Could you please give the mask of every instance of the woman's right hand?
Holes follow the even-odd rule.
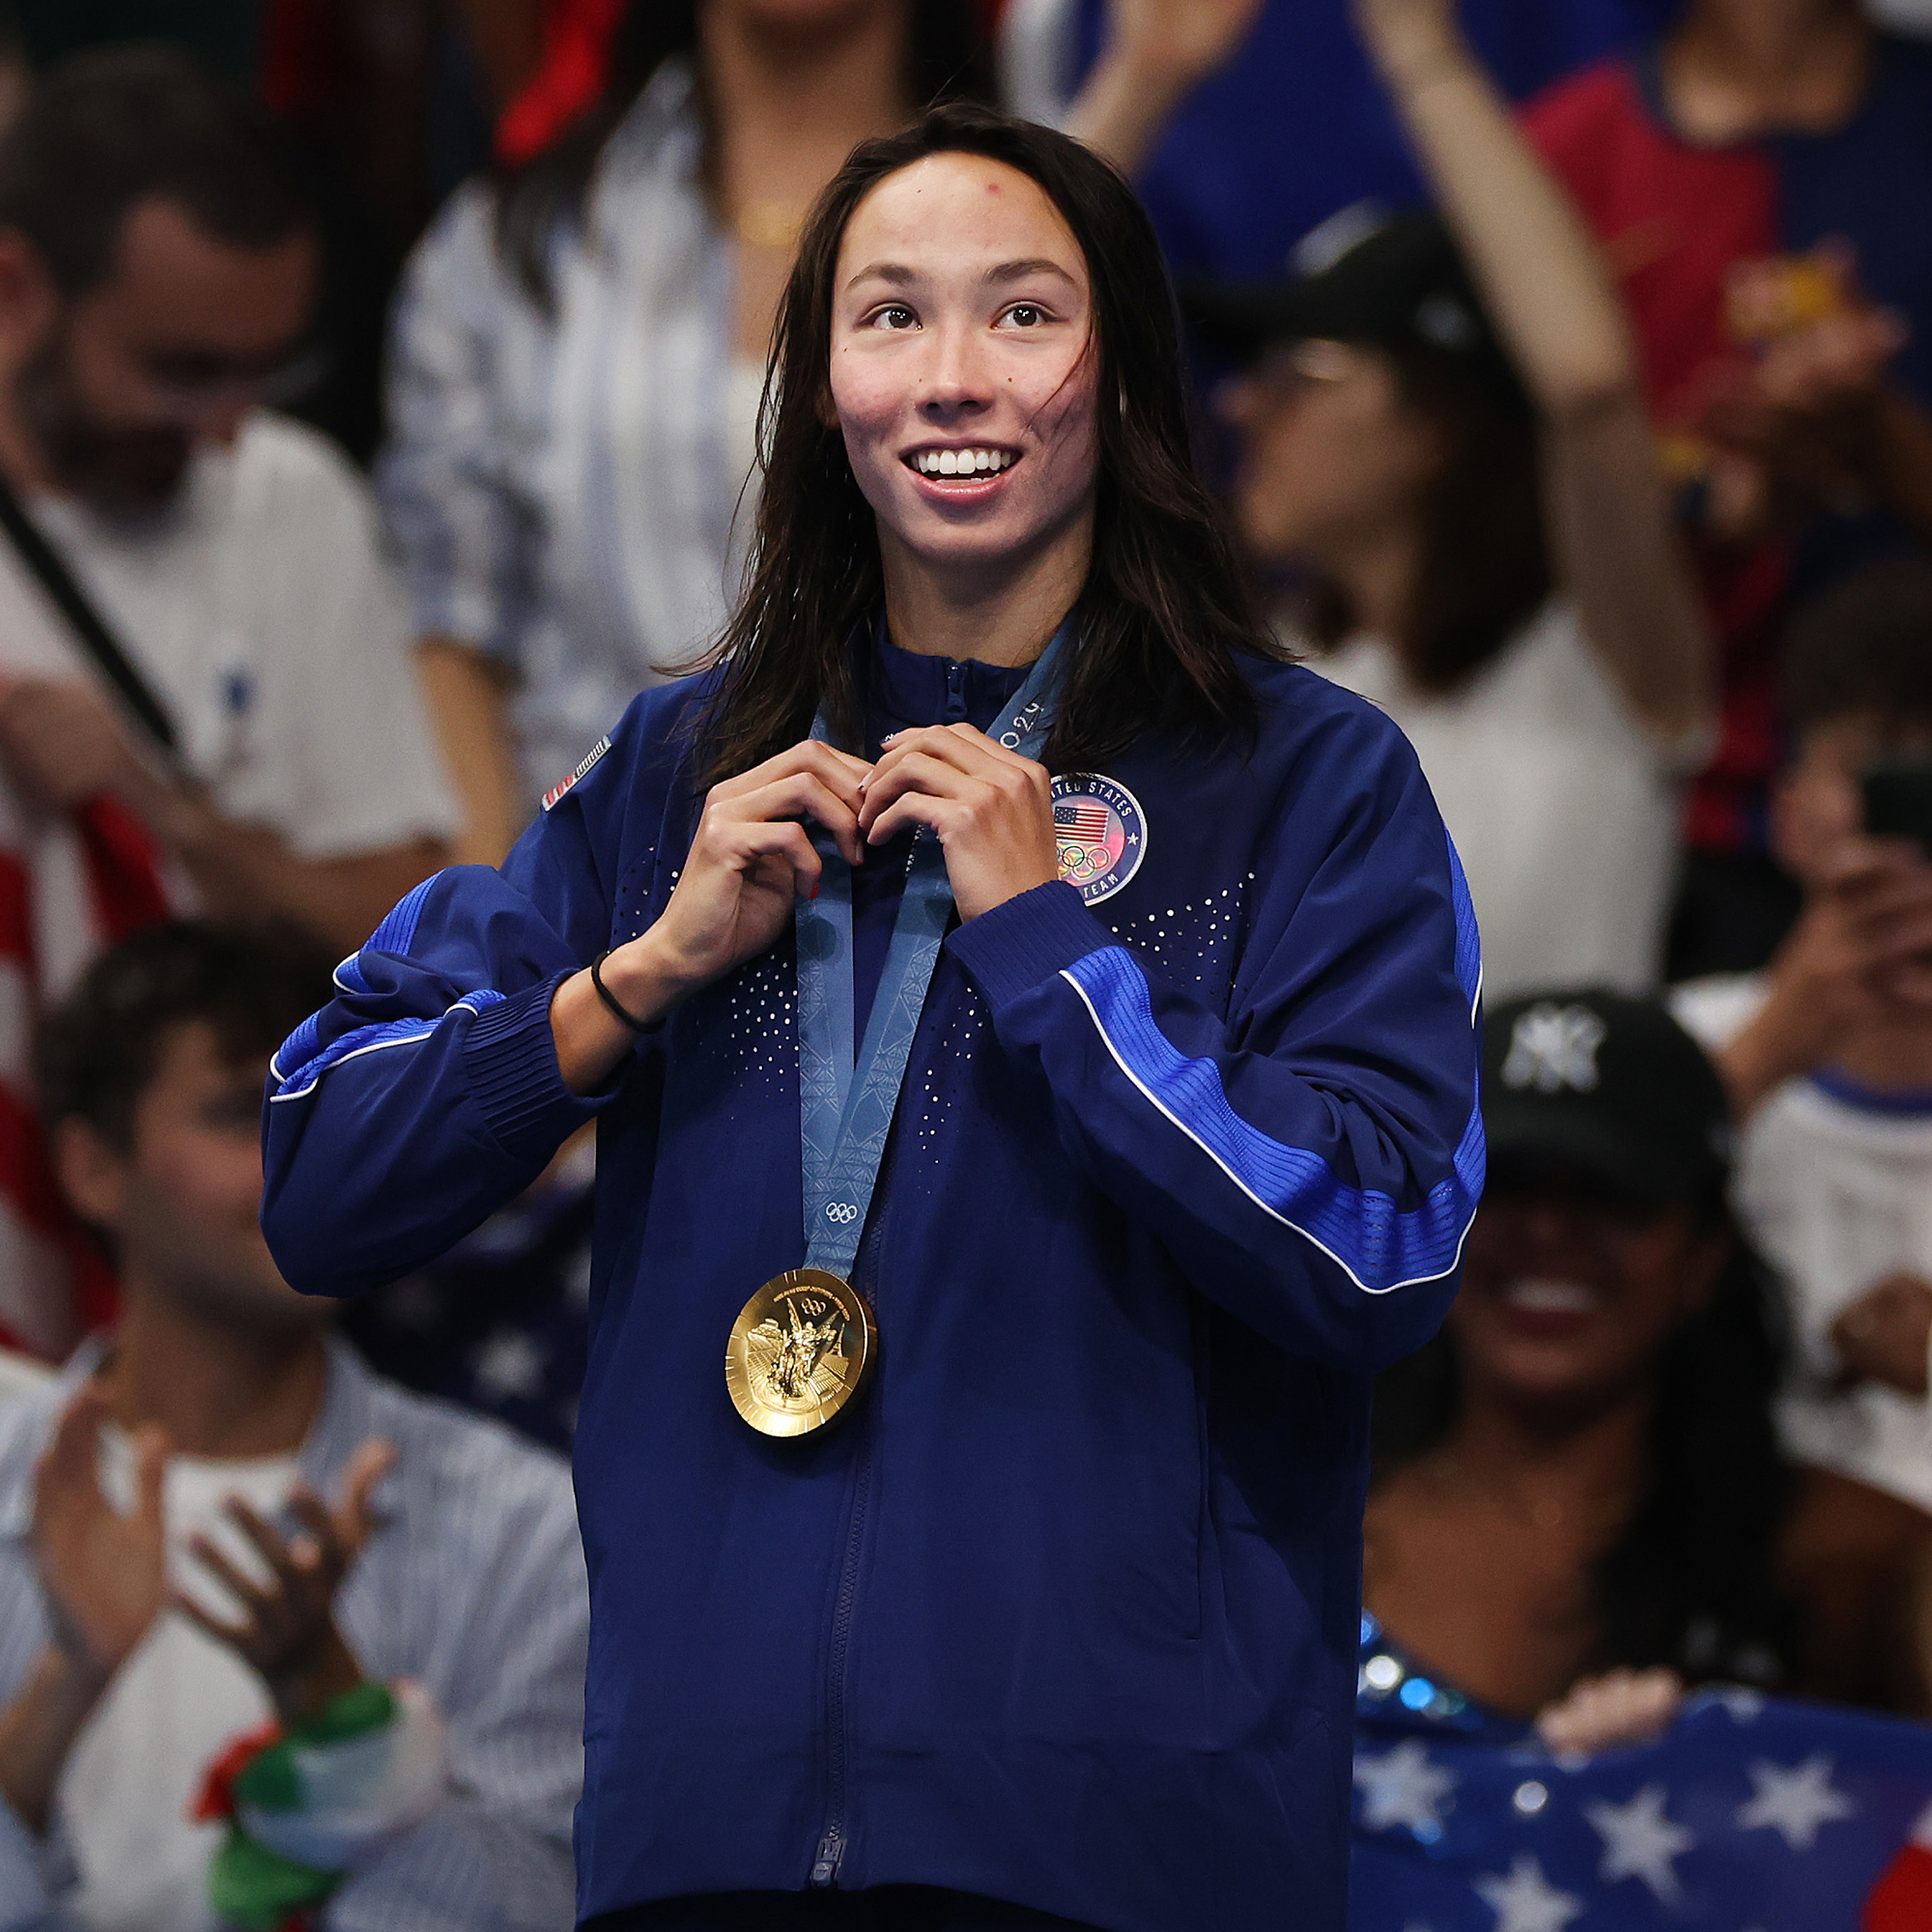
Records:
[[[859,784],[871,768],[865,760],[810,739],[710,791],[669,903],[646,933],[611,952],[600,973],[612,997],[642,1023],[656,1022],[694,992],[769,948],[781,934],[799,897],[815,895],[823,866],[802,820],[809,818],[825,827],[849,864],[862,863]],[[553,1030],[564,1083],[580,1095],[596,1090],[630,1048],[633,1037],[600,1001],[586,971],[562,983],[552,1008]]]

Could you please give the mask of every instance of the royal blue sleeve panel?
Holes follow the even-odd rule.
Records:
[[[284,1277],[303,1291],[346,1295],[372,1287],[433,1259],[533,1180],[566,1137],[603,1103],[571,1094],[557,1067],[549,1009],[557,985],[604,945],[611,900],[591,863],[581,811],[568,800],[528,833],[503,873],[482,867],[450,867],[412,891],[336,974],[337,999],[296,1030],[274,1057],[265,1113],[264,1229]]]
[[[1342,1366],[1375,1370],[1422,1344],[1447,1310],[1483,1178],[1484,1147],[1477,1098],[1479,967],[1473,915],[1448,838],[1411,760],[1393,760],[1370,794],[1330,812],[1335,838],[1312,875],[1285,893],[1262,878],[1227,1017],[1150,973],[1065,884],[1035,889],[962,926],[948,943],[989,1005],[1003,1045],[1037,1065],[1052,1093],[1063,1142],[1093,1179],[1159,1236],[1199,1290],[1284,1348]],[[1296,812],[1295,835],[1317,831],[1320,814]]]

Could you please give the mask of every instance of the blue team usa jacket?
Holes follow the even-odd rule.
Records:
[[[1139,850],[1088,884],[1041,886],[952,931],[931,983],[856,1275],[881,1325],[879,1376],[852,1416],[820,1435],[775,1442],[738,1419],[722,1375],[728,1327],[754,1288],[803,1259],[794,969],[790,938],[679,1008],[600,1098],[575,1099],[559,1082],[547,1009],[559,980],[659,916],[688,848],[699,803],[679,773],[695,682],[645,693],[591,767],[552,804],[501,868],[450,868],[412,892],[338,974],[340,996],[280,1050],[268,1104],[265,1227],[287,1278],[305,1291],[347,1295],[425,1262],[533,1179],[572,1128],[598,1116],[599,1170],[591,1349],[575,1464],[593,1601],[578,1902],[584,1916],[685,1892],[921,1882],[992,1895],[1121,1932],[1343,1932],[1370,1378],[1430,1336],[1445,1313],[1481,1179],[1474,925],[1453,853],[1410,750],[1381,714],[1302,668],[1255,663],[1263,733],[1251,757],[1142,744],[1080,797],[1128,803]]]

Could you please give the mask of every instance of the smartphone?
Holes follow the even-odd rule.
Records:
[[[1864,831],[1873,836],[1916,838],[1922,851],[1932,858],[1932,758],[1883,762],[1866,770],[1861,781]]]

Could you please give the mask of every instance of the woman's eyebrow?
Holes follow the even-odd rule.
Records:
[[[850,288],[868,280],[875,280],[900,287],[909,286],[918,279],[918,271],[908,266],[887,262],[877,262],[861,269],[849,277],[846,286]]]
[[[1030,258],[997,265],[986,271],[984,279],[992,284],[1003,284],[1043,273],[1053,275],[1072,286],[1076,285],[1075,277],[1060,264],[1048,258]]]

